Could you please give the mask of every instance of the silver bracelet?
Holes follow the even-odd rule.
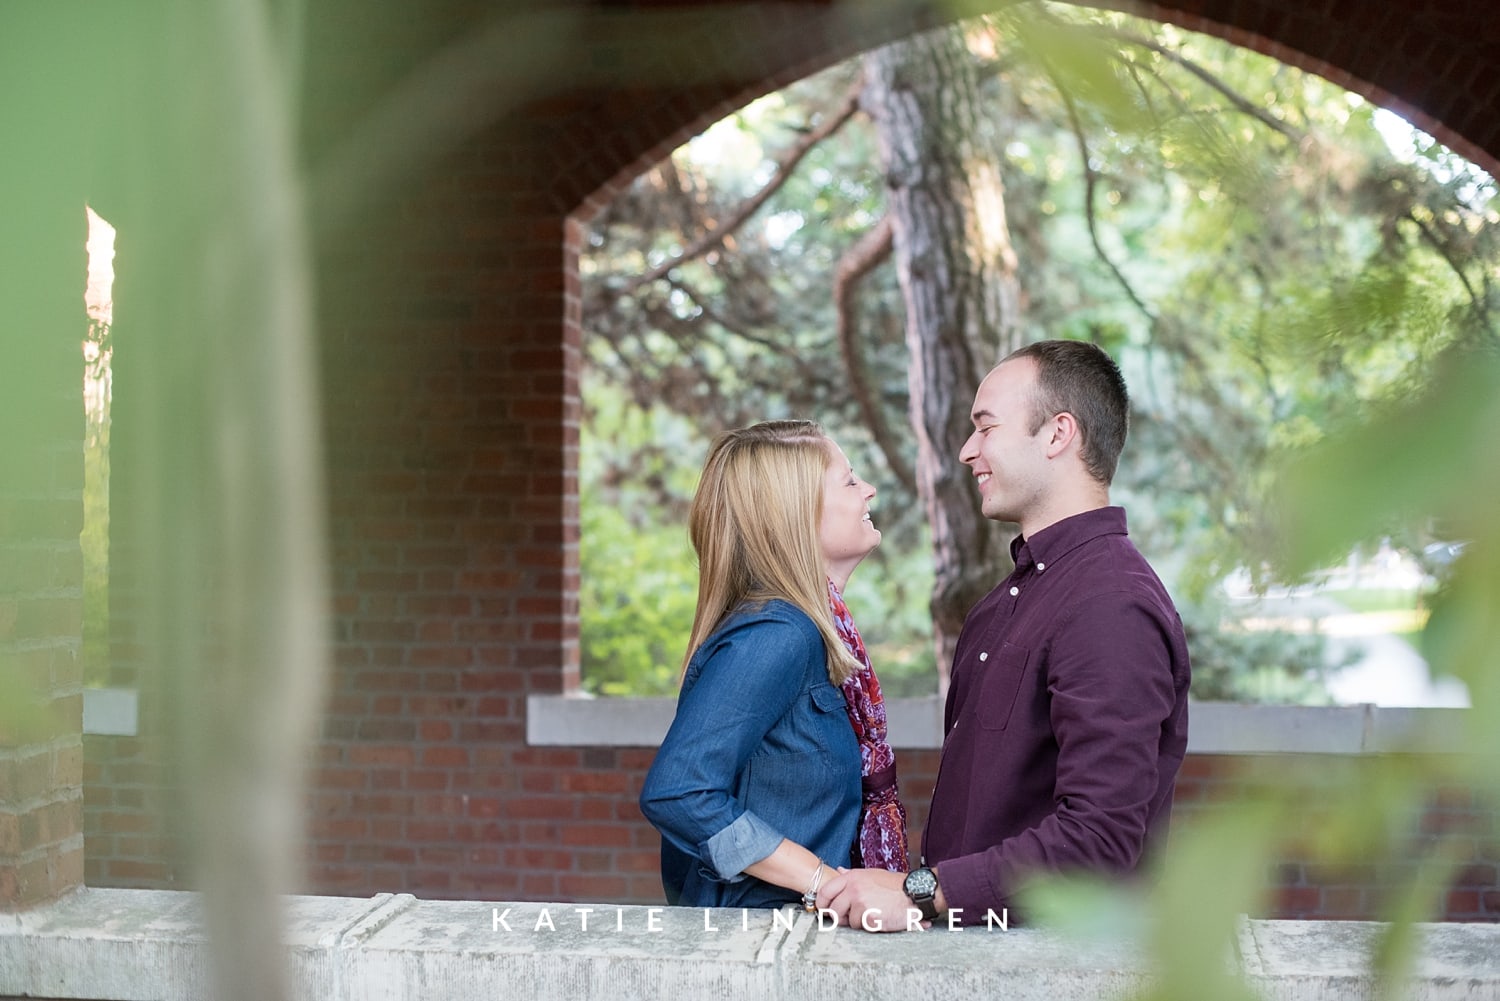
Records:
[[[820,859],[813,874],[810,886],[802,896],[802,903],[804,911],[808,913],[814,913],[817,909],[817,895],[824,869],[823,863]]]

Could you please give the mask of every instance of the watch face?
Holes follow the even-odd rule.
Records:
[[[929,898],[936,892],[937,882],[935,875],[930,868],[920,868],[911,872],[906,878],[904,884],[904,890],[913,900]]]

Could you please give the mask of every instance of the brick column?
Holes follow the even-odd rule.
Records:
[[[49,198],[50,192],[32,187],[36,199],[12,211],[8,193],[21,190],[12,171],[0,167],[0,192],[6,192],[7,233],[0,251],[0,911],[15,910],[53,899],[81,884],[83,864],[81,776],[81,678],[83,418],[81,341],[86,322],[82,304],[85,222],[83,199]]]
[[[82,341],[88,324],[83,302],[86,266],[86,178],[96,162],[87,152],[100,133],[85,124],[98,105],[96,36],[94,14],[70,5],[19,4],[7,8],[0,40],[0,92],[17,97],[0,103],[0,127],[8,152],[0,158],[0,218],[5,220],[0,246],[0,912],[21,910],[57,898],[82,884],[82,551],[84,411]]]

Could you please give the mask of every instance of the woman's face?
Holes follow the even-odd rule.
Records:
[[[869,505],[876,493],[875,488],[855,475],[850,462],[837,444],[829,440],[825,443],[830,456],[824,479],[823,509],[820,525],[820,543],[827,571],[841,591],[852,572],[862,559],[877,547],[882,537],[871,521]]]

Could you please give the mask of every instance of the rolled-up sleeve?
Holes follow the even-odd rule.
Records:
[[[647,775],[638,803],[645,817],[678,849],[698,859],[703,875],[723,883],[743,880],[746,867],[771,855],[783,838],[779,830],[744,806],[736,792],[752,756],[777,721],[793,706],[807,676],[810,658],[825,664],[820,635],[812,624],[753,616],[710,639],[710,648],[700,652],[696,677],[690,675],[679,699],[676,716]]]
[[[773,853],[782,840],[782,834],[750,810],[746,810],[726,827],[711,837],[701,846],[700,857],[705,859],[721,880],[733,882],[743,878],[743,870]]]

